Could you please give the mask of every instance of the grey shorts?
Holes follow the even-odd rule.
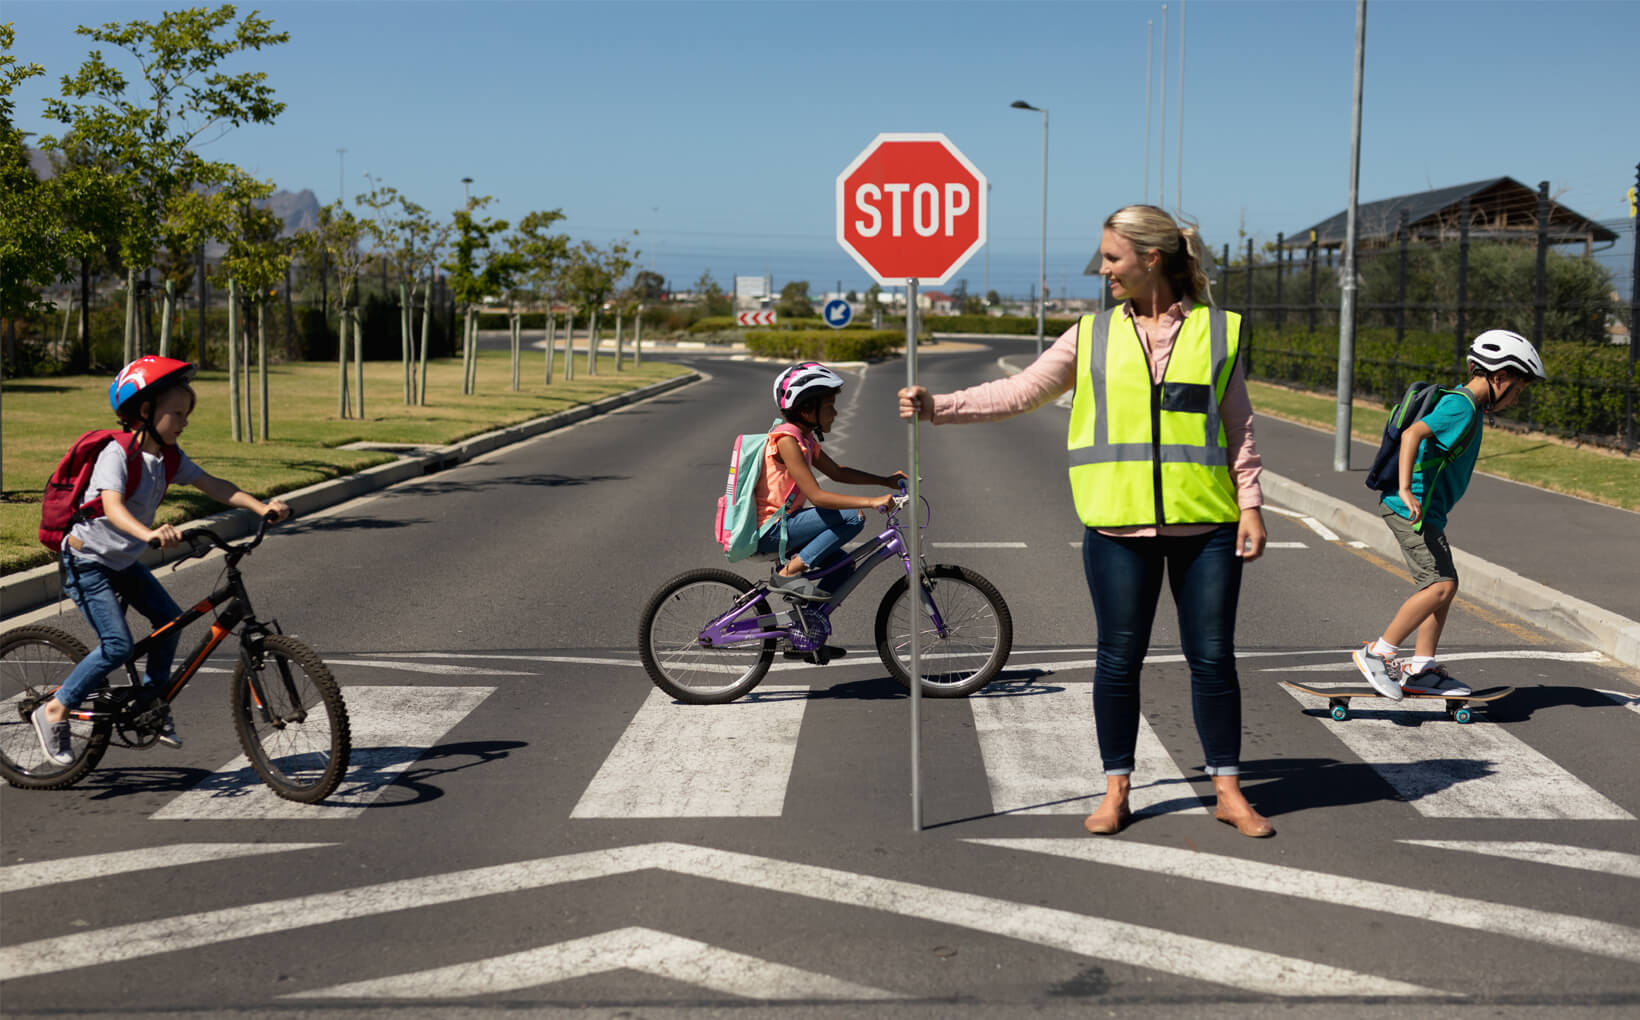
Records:
[[[1439,581],[1459,581],[1447,537],[1442,529],[1426,523],[1420,531],[1415,531],[1413,523],[1385,507],[1381,507],[1383,517],[1398,542],[1417,589],[1421,590]]]

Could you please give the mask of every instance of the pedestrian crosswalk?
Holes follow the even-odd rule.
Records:
[[[321,806],[280,801],[261,785],[242,756],[225,763],[152,814],[153,820],[342,819],[358,817],[448,733],[482,708],[500,684],[577,677],[630,684],[630,713],[569,808],[570,819],[671,818],[781,818],[799,761],[819,761],[825,752],[800,758],[799,747],[828,738],[810,722],[811,707],[848,676],[880,676],[880,666],[870,660],[817,667],[783,661],[752,695],[725,706],[683,706],[648,684],[634,655],[612,653],[419,653],[335,658],[332,666],[343,679],[353,727],[353,761],[340,789]],[[1323,741],[1339,762],[1365,765],[1413,815],[1431,819],[1634,821],[1637,806],[1611,791],[1609,777],[1578,775],[1535,742],[1546,730],[1484,721],[1462,726],[1445,718],[1439,702],[1362,702],[1344,723],[1327,718],[1325,700],[1271,684],[1310,739]],[[1033,670],[1036,680],[998,684],[947,709],[966,714],[973,743],[926,749],[938,772],[949,773],[947,754],[976,754],[993,816],[1085,815],[1096,808],[1103,789],[1091,708],[1092,649],[1016,649],[1013,665]],[[1203,815],[1205,788],[1188,727],[1168,746],[1145,716],[1140,723],[1132,804],[1137,815]],[[1343,650],[1272,650],[1243,655],[1243,686],[1296,673],[1339,672],[1318,686],[1352,681]],[[1594,653],[1505,650],[1466,657],[1593,662]],[[413,675],[396,684],[373,683],[400,666]],[[1148,657],[1149,665],[1178,663],[1183,657],[1163,652]],[[470,684],[426,685],[418,678],[432,674]],[[1635,697],[1612,691],[1601,695],[1628,707]]]

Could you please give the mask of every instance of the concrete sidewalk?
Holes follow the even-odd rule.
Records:
[[[699,380],[701,374],[692,372],[588,404],[489,432],[446,446],[406,449],[397,460],[290,492],[278,494],[292,509],[294,516],[300,517],[416,477],[441,471],[493,450],[543,434]],[[0,583],[0,617],[18,616],[62,598],[58,566],[49,564],[6,576]],[[183,525],[183,529],[206,525],[230,541],[255,532],[256,520],[248,511],[231,510]],[[149,550],[141,560],[150,567],[157,567],[190,551],[186,545],[170,550]]]

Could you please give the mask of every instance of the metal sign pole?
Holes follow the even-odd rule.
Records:
[[[920,644],[921,617],[923,610],[921,592],[920,506],[918,456],[918,415],[912,414],[908,432],[909,454],[908,504],[909,518],[907,546],[912,569],[908,590],[910,638],[909,663],[911,710],[911,786],[913,831],[920,832],[922,828],[922,789],[920,759],[920,703],[921,699]],[[906,345],[907,387],[917,386],[917,306],[918,280],[907,279]]]

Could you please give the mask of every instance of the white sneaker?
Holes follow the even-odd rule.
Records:
[[[173,749],[180,749],[184,744],[177,730],[171,714],[168,709],[158,735],[158,741],[161,745]]]
[[[1383,697],[1398,701],[1403,699],[1403,689],[1399,681],[1399,669],[1393,670],[1389,661],[1386,657],[1375,654],[1372,650],[1372,643],[1368,642],[1354,652],[1352,656],[1356,666],[1372,687]]]
[[[1402,678],[1402,688],[1405,693],[1435,695],[1454,697],[1462,697],[1473,693],[1469,686],[1450,676],[1443,666],[1436,665],[1412,676]]]

